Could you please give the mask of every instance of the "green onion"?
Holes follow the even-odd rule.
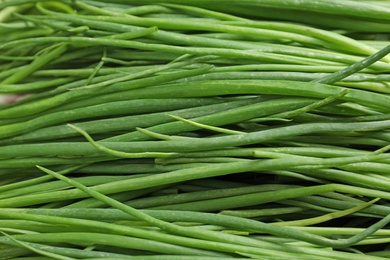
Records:
[[[77,1],[0,0],[0,93],[16,101],[0,106],[0,258],[26,260],[67,259],[293,259],[380,260],[389,259],[390,195],[390,35],[390,5],[385,1],[358,0],[284,1],[163,0],[145,1],[99,0]]]

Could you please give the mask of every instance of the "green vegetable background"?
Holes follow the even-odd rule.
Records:
[[[10,102],[0,103],[0,259],[30,260],[111,259],[208,260],[219,259],[390,260],[390,1],[386,0],[228,0],[114,0],[100,1],[58,0],[51,1],[19,0],[0,0],[0,95]]]

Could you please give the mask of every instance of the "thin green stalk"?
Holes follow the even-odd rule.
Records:
[[[110,195],[110,197],[116,200],[123,202],[147,195],[151,194],[149,193],[157,192],[168,186],[156,186],[158,187],[147,188],[145,189],[126,192],[123,192]],[[109,207],[108,205],[101,201],[94,198],[86,198],[84,199],[64,206],[61,208],[105,208]]]
[[[146,239],[136,238],[128,236],[120,236],[111,234],[107,234],[83,232],[64,232],[62,233],[49,233],[35,234],[15,235],[12,237],[24,242],[43,243],[68,243],[76,245],[106,245],[115,246],[121,248],[126,248],[149,251],[150,252],[170,254],[209,256],[213,255],[212,253],[208,254],[204,251],[190,248]]]
[[[361,210],[371,205],[379,200],[378,198],[352,208],[336,212],[329,213],[321,216],[305,219],[295,220],[291,221],[275,222],[274,225],[283,226],[304,226],[313,225],[327,221],[337,218],[343,217],[352,214]]]
[[[232,15],[230,15],[226,13],[218,12],[202,8],[180,4],[165,4],[163,5],[174,9],[184,10],[186,12],[193,13],[199,15],[199,14],[205,17],[210,17],[215,18],[219,20],[236,21],[240,21],[247,20],[247,19],[240,17]]]
[[[86,132],[79,128],[71,124],[67,125],[81,134],[97,149],[103,152],[111,155],[115,157],[126,158],[150,158],[163,157],[167,157],[175,155],[175,153],[170,153],[152,152],[132,153],[117,151],[107,148],[94,141],[90,135]]]
[[[304,107],[291,111],[283,112],[278,114],[272,115],[272,117],[281,118],[290,118],[298,116],[301,114],[305,113],[320,107],[323,106],[327,105],[333,102],[346,95],[349,91],[348,89],[343,89],[345,90],[341,90],[338,94],[330,96],[322,100],[313,103]]]
[[[51,182],[46,182],[33,185],[26,187],[13,188],[12,190],[4,191],[0,192],[0,197],[1,199],[9,197],[16,197],[25,194],[41,193],[44,192],[58,190],[63,190],[69,188],[62,182],[55,181]],[[87,186],[93,186],[112,181],[121,180],[135,177],[134,175],[126,176],[107,176],[101,175],[103,176],[86,176],[78,177],[77,180]],[[42,178],[38,178],[32,179],[37,183],[38,179],[42,180]],[[32,182],[30,179],[29,183],[31,184]]]
[[[207,232],[203,229],[203,233],[198,230],[191,228],[183,228],[169,223],[153,217],[147,214],[125,205],[83,185],[64,176],[44,168],[37,166],[40,169],[47,173],[76,187],[89,195],[101,200],[114,207],[120,209],[120,210],[137,218],[145,221],[162,229],[172,233],[192,237],[215,241],[228,241],[234,237],[227,238],[215,237],[212,232]],[[390,220],[390,214],[361,233],[347,239],[330,242],[337,247],[346,247],[354,244],[360,241],[386,225]],[[335,189],[339,188],[348,190],[348,187],[339,185],[325,185],[321,188],[330,189]],[[311,188],[319,189],[320,187],[306,187],[304,193]],[[277,192],[269,192],[274,194]],[[284,193],[282,196],[286,196]]]
[[[242,238],[244,245],[248,245],[243,247],[235,244],[225,244],[200,240],[179,236],[174,236],[169,234],[128,226],[119,225],[76,218],[68,218],[48,216],[42,219],[42,215],[34,214],[16,213],[8,210],[0,211],[0,215],[7,218],[26,219],[41,221],[48,223],[62,223],[73,226],[86,228],[87,227],[94,229],[92,230],[137,237],[169,243],[175,245],[180,245],[189,247],[204,248],[203,255],[218,256],[227,256],[226,254],[215,252],[211,252],[210,250],[222,251],[236,253],[234,250],[242,250],[246,251],[245,248],[253,253],[264,255],[275,250],[288,249],[288,251],[298,253],[305,252],[306,249],[298,249],[286,246],[287,245],[281,245]],[[234,236],[215,232],[216,236],[233,238]],[[263,249],[256,249],[248,246],[252,244]],[[206,233],[214,234],[214,232],[202,231]],[[229,247],[233,247],[233,251]],[[322,254],[319,252],[315,254]],[[269,248],[270,250],[264,249]]]
[[[100,144],[108,148],[125,152],[142,152],[147,151],[170,152],[189,152],[202,151],[214,149],[224,149],[239,146],[263,143],[278,140],[289,137],[307,135],[317,133],[322,133],[357,132],[364,132],[377,131],[389,128],[390,122],[389,120],[377,121],[353,123],[310,123],[280,127],[254,132],[237,135],[233,135],[204,138],[196,138],[196,147],[193,140],[186,139],[170,141],[128,142],[100,142]],[[30,144],[12,145],[0,147],[2,158],[15,158],[23,155],[24,157],[35,156],[50,156],[54,155],[61,156],[75,156],[96,155],[101,154],[94,149],[89,143],[77,142],[75,143],[69,142],[58,144],[59,143]]]
[[[230,33],[235,34],[242,34],[263,39],[285,39],[304,43],[308,44],[321,45],[321,41],[302,34],[298,34],[274,30],[264,29],[255,29],[248,27],[244,28],[239,26],[233,26],[220,23],[210,23],[199,21],[195,23],[191,21],[181,19],[179,22],[174,19],[148,18],[136,17],[128,14],[124,15],[119,13],[111,12],[110,16],[100,16],[98,20],[104,21],[120,23],[141,26],[152,26],[157,24],[160,28],[172,30],[190,30],[213,31]]]
[[[308,159],[298,160],[294,157],[256,161],[246,161],[222,164],[201,166],[192,168],[185,168],[170,172],[157,175],[153,175],[134,179],[127,181],[113,182],[97,186],[96,189],[100,192],[107,194],[115,192],[120,192],[129,190],[133,190],[151,187],[158,185],[170,184],[189,180],[226,175],[234,173],[252,171],[285,169],[288,167],[296,167],[302,165],[318,165],[319,163],[325,165],[345,164],[349,162],[360,161],[367,156],[356,156],[349,159],[339,160],[339,158],[334,159]],[[36,195],[24,196],[17,199],[13,198],[5,199],[0,202],[1,207],[11,207],[28,205],[61,200],[65,195],[68,199],[85,197],[85,195],[76,190],[61,191],[52,192],[50,196],[37,194]],[[388,197],[383,191],[377,191],[382,195],[374,196],[386,198]],[[241,206],[243,202],[250,203],[249,200],[237,200]],[[380,181],[377,185],[381,186]],[[230,202],[224,205],[230,205]],[[353,195],[358,191],[354,191]],[[386,189],[385,185],[383,188]]]
[[[277,0],[279,1],[267,0],[235,0],[231,1],[221,0],[213,0],[209,1],[201,0],[192,0],[185,3],[189,5],[202,6],[206,6],[209,4],[229,5],[238,3],[243,4],[249,4],[255,7],[259,5],[262,5],[278,7],[282,7],[295,10],[307,10],[317,12],[329,13],[365,17],[377,19],[378,18],[389,20],[390,9],[389,9],[373,5],[372,4],[353,1],[343,1],[342,5],[336,0],[327,1],[318,3],[307,0],[296,2],[291,0],[287,1]],[[143,3],[152,3],[154,4],[163,2],[166,3],[181,3],[181,0],[147,0]],[[137,1],[126,2],[132,4],[137,3]]]
[[[259,43],[261,42],[254,43],[243,41],[235,41],[220,39],[213,39],[209,37],[203,37],[192,34],[183,35],[172,31],[159,31],[149,37],[162,42],[170,43],[174,45],[180,44],[192,46],[225,48],[229,47],[232,49],[239,49],[248,50],[255,49],[269,54],[267,55],[278,54],[283,54],[288,55],[289,59],[296,57],[306,57],[307,64],[313,64],[332,65],[339,65],[345,63],[353,63],[357,62],[362,58],[345,54],[339,54],[336,56],[331,53],[310,48],[297,47],[285,45],[284,44],[282,49],[281,46],[275,44]],[[100,17],[105,21],[99,21],[99,18],[85,17],[77,17],[60,14],[56,14],[56,19],[74,22],[81,24],[87,24],[92,27],[100,28],[104,28],[109,31],[123,32],[127,30],[133,30],[138,27],[132,25],[115,23],[114,21],[110,22],[113,19],[121,19],[114,17]],[[370,54],[376,52],[376,48],[371,50],[363,52]],[[354,41],[353,44],[349,43],[347,48],[351,48],[357,44]],[[306,28],[305,27],[300,29],[300,33],[312,28]],[[384,66],[387,67],[385,63],[381,63],[381,65],[378,64],[378,69]],[[286,27],[285,24],[280,24],[278,29]],[[275,26],[279,24],[266,23]],[[317,57],[316,62],[312,57]],[[373,68],[377,66],[373,64]]]
[[[197,117],[193,116],[187,117],[204,125],[206,124],[212,126],[220,126],[237,123],[259,117],[265,116],[285,110],[286,108],[294,110],[294,109],[301,108],[312,101],[309,99],[291,99],[287,98],[264,100],[260,97],[259,99],[253,99],[253,101],[259,101],[252,104],[244,104],[240,107],[230,109],[228,108],[224,111],[215,111],[214,113]],[[182,122],[168,122],[164,124],[157,124],[150,127],[145,130],[163,134],[174,134],[199,129],[199,126]],[[135,132],[131,132],[111,137],[104,140],[110,142],[114,141],[135,140],[133,141],[151,140],[146,135]],[[170,114],[174,113],[166,113],[167,118]]]
[[[134,130],[137,127],[148,127],[168,122],[172,120],[166,115],[167,112],[155,112],[157,113],[152,113],[137,115],[124,115],[114,118],[100,119],[74,123],[77,126],[92,134],[115,132],[115,133]],[[185,108],[174,110],[168,110],[169,113],[180,116],[189,117],[195,117],[213,113],[217,113],[223,110],[245,105],[250,101],[227,101],[221,104],[222,100],[212,99],[201,99],[195,100],[187,99]],[[74,130],[64,125],[57,125],[55,126],[45,127],[32,131],[7,139],[2,140],[1,144],[11,144],[25,142],[30,142],[36,140],[52,140],[75,136],[79,135]],[[158,108],[162,111],[162,106]]]
[[[37,81],[29,83],[17,84],[4,84],[0,86],[0,93],[10,93],[14,94],[23,93],[28,93],[34,91],[42,90],[46,90],[49,88],[53,88],[75,81],[75,78],[71,77],[67,78],[60,78],[44,81]]]
[[[11,76],[6,79],[3,80],[0,84],[12,84],[20,81],[40,68],[48,63],[52,60],[66,51],[68,47],[67,44],[62,43],[58,47],[53,50],[47,52],[37,57],[31,64],[27,66],[22,70],[20,70]],[[1,89],[1,85],[0,85],[0,89]]]
[[[138,115],[153,112],[157,110],[164,111],[172,109],[177,109],[184,108],[187,106],[192,106],[198,103],[196,99],[165,99],[163,105],[160,99],[143,99],[141,100],[134,100],[113,102],[109,102],[92,106],[87,106],[79,108],[59,111],[60,112],[47,113],[39,117],[36,117],[30,120],[0,126],[0,132],[1,130],[0,138],[7,138],[18,135],[31,132],[31,131],[45,127],[64,124],[66,122],[99,117],[110,117],[126,115]]]
[[[54,253],[48,252],[47,251],[36,248],[19,240],[14,238],[14,237],[7,234],[3,232],[1,232],[2,234],[19,245],[20,246],[30,250],[33,252],[37,253],[44,256],[50,257],[54,259],[65,260],[77,260],[74,258],[69,257]]]
[[[169,69],[187,65],[192,62],[186,61],[177,63],[173,63],[159,66],[154,68],[129,75],[123,76],[119,78],[115,78],[91,85],[89,85],[81,89],[70,91],[31,103],[22,104],[18,106],[12,107],[1,111],[0,114],[5,114],[2,118],[16,117],[20,117],[25,115],[29,115],[47,110],[48,109],[53,108],[70,101],[84,98],[87,96],[102,94],[113,91],[123,91],[129,89],[148,86],[152,84],[162,83],[166,81],[170,81],[175,79],[184,77],[199,73],[203,73],[211,68],[209,65],[201,68],[188,71],[173,72],[169,74],[143,79],[142,79],[134,84],[128,84],[128,83],[117,86],[117,89],[113,88],[105,88],[111,84],[125,80],[135,79],[159,72]]]
[[[234,59],[237,58],[274,63],[282,63],[306,65],[318,64],[318,60],[309,59],[287,55],[269,53],[265,53],[254,51],[242,50],[223,48],[199,47],[195,47],[177,46],[158,43],[145,43],[137,41],[131,41],[116,39],[93,38],[89,37],[79,37],[75,36],[69,37],[51,37],[30,38],[27,40],[17,40],[0,45],[0,49],[12,47],[26,43],[32,44],[64,42],[75,46],[87,44],[92,44],[95,46],[108,46],[120,48],[128,48],[149,51],[158,51],[182,55],[186,54],[199,55],[212,55],[221,57]]]
[[[0,194],[4,192],[8,192],[16,189],[23,188],[27,187],[46,182],[52,179],[52,177],[47,176],[49,175],[45,175],[40,177],[17,182],[8,184],[6,185],[2,185],[0,188]],[[58,172],[63,175],[64,175],[75,170],[86,166],[87,164],[83,165],[68,168],[64,170]]]
[[[190,124],[199,128],[205,129],[221,133],[228,134],[241,134],[244,132],[233,130],[225,129],[220,127],[216,127],[200,123],[195,122],[191,120],[190,120],[180,117],[173,115],[169,115],[169,114],[167,115],[179,121]]]
[[[190,202],[195,201],[199,201],[217,198],[228,197],[238,195],[249,194],[255,192],[261,192],[280,189],[287,188],[290,186],[278,185],[252,185],[254,186],[235,188],[225,188],[212,190],[185,193],[183,194],[176,194],[163,196],[143,198],[128,201],[126,204],[133,207],[138,209],[143,208],[152,208],[167,205],[167,206],[182,203]]]
[[[280,208],[282,207],[273,208],[253,209],[243,210],[237,209],[239,210],[222,210],[219,214],[238,217],[243,218],[251,218],[266,217],[282,215],[287,214],[293,214],[300,213],[306,211],[306,209],[302,207],[296,207],[290,206],[292,207],[288,207]]]
[[[366,58],[361,61],[350,66],[344,69],[334,73],[325,77],[323,77],[313,81],[314,82],[329,84],[335,83],[336,82],[365,68],[379,60],[384,57],[388,54],[390,53],[390,45],[388,45],[388,46],[384,48],[376,53]]]

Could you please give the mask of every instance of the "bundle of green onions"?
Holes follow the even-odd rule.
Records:
[[[0,259],[35,260],[58,259],[249,259],[332,259],[377,260],[390,258],[390,105],[390,1],[354,0],[294,0],[143,0],[74,1],[1,0],[0,5],[0,95],[23,96],[14,103],[0,105]]]

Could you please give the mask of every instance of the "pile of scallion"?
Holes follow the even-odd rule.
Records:
[[[252,259],[369,260],[390,259],[390,61],[390,0],[186,0],[87,0],[0,0],[0,95],[19,98],[16,102],[0,105],[0,259],[30,260],[111,259]]]

